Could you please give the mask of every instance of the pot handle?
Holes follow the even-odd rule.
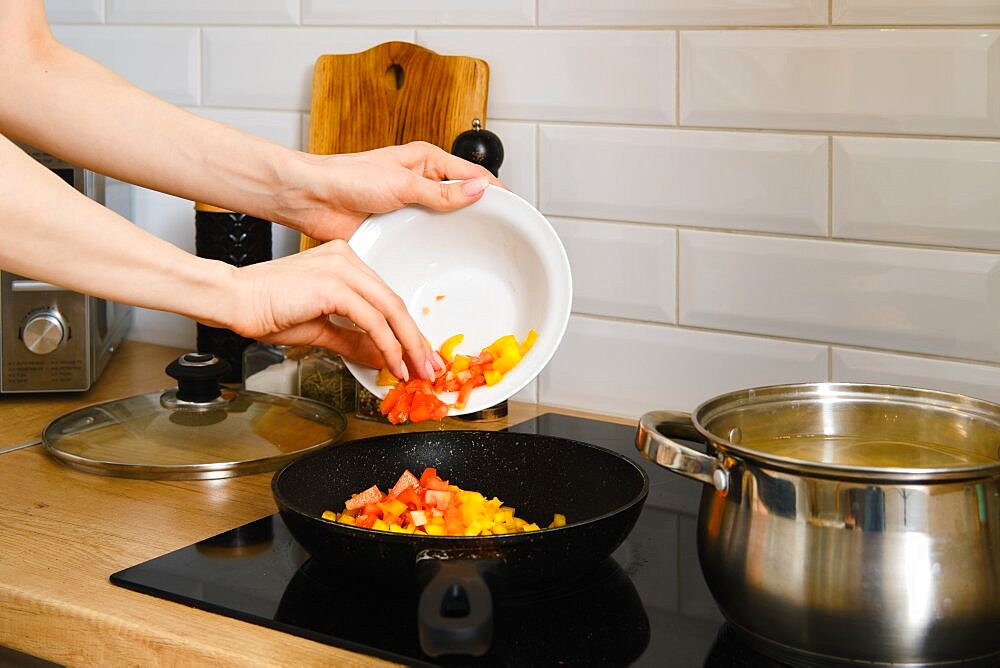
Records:
[[[648,412],[641,416],[636,435],[636,446],[647,459],[661,466],[684,476],[712,485],[719,491],[725,493],[729,486],[729,472],[719,460],[676,442],[671,437],[704,442],[704,438],[695,427],[690,413],[678,411],[661,411]]]
[[[418,629],[421,648],[427,656],[436,657],[448,654],[458,654],[481,656],[488,651],[492,641],[493,623],[492,596],[475,560],[426,559],[420,566],[425,569],[423,576],[431,575],[429,580],[421,592],[418,604]]]

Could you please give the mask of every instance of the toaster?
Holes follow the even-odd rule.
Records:
[[[133,309],[128,306],[71,291],[55,285],[0,270],[0,393],[83,391],[89,389],[101,374],[129,328]],[[131,214],[130,193],[127,185],[75,166],[28,146],[20,145],[26,152],[85,195],[130,219]]]

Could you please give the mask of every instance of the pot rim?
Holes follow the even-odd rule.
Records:
[[[941,467],[888,467],[814,462],[766,453],[741,445],[708,430],[705,426],[711,419],[736,408],[803,401],[835,402],[853,399],[867,401],[890,400],[894,403],[931,406],[976,417],[996,424],[998,433],[997,443],[1000,448],[1000,404],[956,393],[897,385],[842,382],[816,382],[770,385],[731,391],[708,399],[697,406],[690,416],[693,426],[706,440],[723,454],[807,474],[841,478],[878,479],[905,482],[932,482],[987,478],[1000,475],[1000,449],[997,461],[989,464],[971,464]]]

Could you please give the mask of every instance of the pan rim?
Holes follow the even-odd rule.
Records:
[[[314,450],[288,463],[274,473],[271,483],[272,495],[281,513],[294,512],[299,516],[352,536],[391,542],[410,543],[417,541],[440,545],[444,542],[455,544],[463,543],[470,547],[481,547],[483,540],[495,543],[520,542],[539,535],[555,535],[597,523],[630,511],[633,507],[643,505],[649,494],[650,482],[649,475],[637,462],[622,454],[600,445],[562,437],[545,435],[521,434],[516,432],[461,429],[462,430],[400,432],[338,442]],[[609,455],[630,466],[639,476],[641,487],[627,502],[596,516],[577,522],[569,522],[563,527],[541,528],[537,531],[485,536],[426,536],[385,531],[354,526],[328,520],[304,511],[279,491],[279,482],[282,476],[295,469],[300,463],[324,456],[335,449],[350,446],[361,447],[374,441],[401,440],[430,433],[492,438],[496,435],[505,434],[504,438],[535,436],[597,451]]]

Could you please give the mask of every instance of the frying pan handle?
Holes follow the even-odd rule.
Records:
[[[493,627],[492,595],[480,572],[479,566],[475,560],[426,559],[418,563],[421,569],[426,569],[424,576],[430,575],[430,579],[421,592],[418,605],[418,624],[420,645],[424,653],[432,657],[448,654],[460,654],[481,656],[487,652],[492,641]]]
[[[726,492],[729,485],[729,472],[719,460],[676,442],[671,437],[704,442],[704,438],[695,427],[690,413],[675,411],[650,411],[641,416],[636,435],[636,446],[646,458],[661,466],[680,474],[714,486],[720,492]]]

